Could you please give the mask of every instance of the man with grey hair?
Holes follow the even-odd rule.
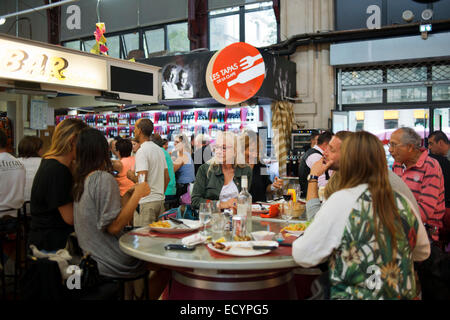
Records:
[[[405,127],[398,129],[392,133],[389,145],[389,151],[395,160],[392,170],[406,183],[413,193],[417,201],[423,222],[429,227],[430,234],[436,242],[439,238],[439,231],[443,228],[443,223],[442,219],[445,212],[445,198],[443,174],[438,161],[430,157],[426,149],[421,147],[421,138],[413,129]]]

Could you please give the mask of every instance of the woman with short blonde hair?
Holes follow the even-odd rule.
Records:
[[[251,179],[252,175],[250,167],[244,163],[239,164],[237,161],[237,146],[238,140],[235,133],[227,131],[226,132],[218,131],[214,147],[215,153],[213,157],[199,168],[197,173],[191,198],[193,207],[198,208],[200,204],[210,200],[219,200],[219,207],[223,209],[236,207],[237,196],[241,190],[241,178],[245,175],[248,179],[248,185],[251,185]]]

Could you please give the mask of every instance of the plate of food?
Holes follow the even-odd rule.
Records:
[[[290,234],[292,234],[298,237],[303,234],[309,224],[310,223],[300,223],[296,224],[289,224],[288,226],[281,229],[281,232],[286,232]]]
[[[259,214],[264,213],[268,213],[269,211],[269,205],[257,204],[253,204],[252,207],[252,213],[256,213]]]
[[[149,225],[150,230],[153,231],[162,233],[173,234],[192,232],[197,230],[202,227],[202,224],[198,221],[186,219],[178,219],[178,221],[183,223],[177,223],[173,221],[169,220],[163,221],[157,221]]]
[[[266,254],[277,248],[278,248],[278,242],[274,241],[233,241],[231,242],[218,242],[210,243],[206,246],[212,250],[219,253],[226,255],[234,256],[247,257],[258,256]]]

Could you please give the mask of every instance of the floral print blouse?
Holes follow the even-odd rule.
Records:
[[[414,299],[417,295],[412,252],[416,244],[419,222],[406,201],[400,194],[394,193],[395,200],[399,209],[402,225],[397,227],[402,231],[397,236],[397,250],[393,254],[391,237],[387,229],[383,227],[379,235],[379,240],[386,243],[381,245],[376,239],[371,194],[367,188],[360,196],[349,216],[342,239],[341,244],[332,254],[329,261],[329,270],[331,289],[330,295],[331,299]]]
[[[394,195],[401,219],[398,223],[397,230],[397,252],[392,252],[392,240],[387,230],[381,229],[378,236],[375,235],[374,218],[371,195],[367,184],[361,184],[355,187],[341,190],[334,193],[324,202],[311,223],[302,236],[295,240],[292,247],[293,259],[301,266],[307,268],[316,266],[327,261],[329,267],[330,293],[331,299],[413,299],[417,298],[414,268],[414,261],[422,261],[428,258],[430,254],[430,244],[418,210],[414,209],[416,205],[401,193],[396,191]]]

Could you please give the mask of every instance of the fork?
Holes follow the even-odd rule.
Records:
[[[241,62],[240,67],[243,69],[241,70],[245,70],[253,66],[255,62],[256,61],[262,58],[262,55],[260,54],[257,55],[253,57],[251,56],[247,56],[241,59],[240,62]]]

